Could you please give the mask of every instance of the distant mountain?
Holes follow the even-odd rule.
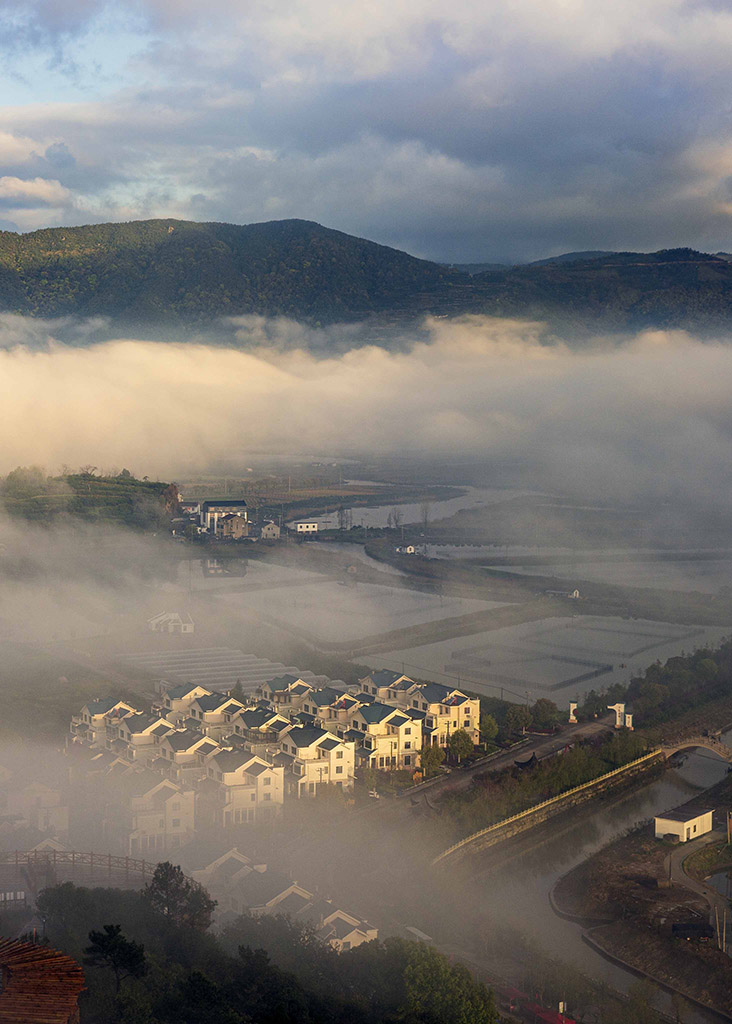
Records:
[[[568,261],[561,259],[514,267],[503,273],[485,273],[472,279],[474,287],[481,295],[482,311],[515,316],[530,316],[545,320],[566,332],[593,330],[625,331],[651,327],[687,329],[707,333],[732,330],[732,263],[722,258],[683,248],[649,253],[617,252],[598,257],[593,255]]]
[[[650,327],[684,328],[708,334],[732,330],[732,263],[728,254],[707,255],[687,248],[649,253],[580,251],[525,265],[468,264],[450,267],[415,258],[403,252],[301,220],[276,221],[245,226],[165,220],[150,221],[49,229],[23,234],[0,232],[0,310],[45,317],[73,314],[110,317],[114,325],[181,328],[240,314],[283,315],[317,323],[366,320],[371,325],[367,339],[390,346],[403,327],[412,325],[429,312],[442,317],[467,313],[538,318],[569,337],[585,335],[589,331],[622,331]]]
[[[533,261],[526,265],[535,266],[540,266],[555,263],[565,263],[580,262],[607,257],[615,255],[615,251],[578,251],[566,253],[560,255],[539,260]]]
[[[278,221],[242,226],[169,220],[148,221],[39,230],[25,235],[0,231],[0,307],[20,313],[48,316],[68,314],[103,315],[130,321],[197,320],[247,312],[334,319],[398,308],[406,300],[411,303],[446,289],[452,273],[444,268],[390,248],[301,220]]]
[[[501,271],[510,269],[512,264],[494,263],[487,262],[485,263],[443,264],[447,267],[472,276],[481,273],[488,271]]]

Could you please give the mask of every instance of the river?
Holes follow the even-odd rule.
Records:
[[[463,494],[453,498],[428,502],[429,507],[428,518],[429,522],[450,517],[460,511],[486,505],[496,504],[531,492],[522,490],[465,486]],[[348,510],[351,514],[353,527],[386,528],[390,522],[389,518],[394,508],[398,509],[400,517],[399,525],[404,525],[422,522],[424,517],[424,502],[397,504],[378,504],[378,495],[375,495],[373,505],[354,507]],[[317,522],[320,529],[337,529],[339,525],[337,512],[307,518],[307,522]]]
[[[480,860],[475,861],[479,874],[476,882],[483,887],[493,903],[500,902],[503,919],[530,935],[550,957],[559,957],[593,978],[604,980],[620,991],[626,991],[638,978],[608,961],[582,941],[582,926],[556,916],[550,905],[549,894],[555,882],[574,867],[637,823],[684,802],[723,779],[728,765],[706,751],[692,752],[681,766],[666,770],[662,776],[592,813],[578,812],[575,821],[565,829],[552,835],[543,843],[515,859],[509,869],[493,870],[480,875]],[[700,1023],[720,1019],[699,1010],[694,1012],[693,1020]],[[732,731],[724,734],[724,743],[732,742]],[[669,1012],[668,996],[659,1007]]]

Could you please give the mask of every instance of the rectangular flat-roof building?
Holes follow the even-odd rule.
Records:
[[[705,806],[693,805],[688,805],[667,811],[654,818],[655,830],[655,837],[660,839],[668,835],[676,836],[680,842],[691,841],[711,831],[713,827],[713,816],[714,810]]]

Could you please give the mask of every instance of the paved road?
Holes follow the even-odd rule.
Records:
[[[727,950],[732,949],[732,908],[728,899],[720,893],[707,881],[698,881],[689,876],[684,870],[683,863],[691,854],[711,843],[725,840],[724,832],[715,830],[696,840],[681,844],[670,852],[666,860],[666,867],[668,871],[670,862],[670,878],[672,882],[696,893],[705,899],[709,907],[709,922],[716,930],[716,922],[718,914],[720,929],[723,925],[725,912],[727,916]]]
[[[603,732],[612,731],[614,719],[612,714],[591,722],[565,726],[560,733],[552,736],[529,736],[523,743],[479,763],[464,770],[457,769],[421,792],[431,803],[448,793],[452,793],[468,788],[477,773],[498,772],[513,765],[516,760],[524,761],[531,757],[532,752],[536,754],[537,759],[542,759],[563,749],[567,743],[573,744]]]

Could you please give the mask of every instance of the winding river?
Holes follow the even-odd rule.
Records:
[[[552,957],[559,956],[593,978],[604,980],[620,991],[626,991],[637,980],[636,976],[609,962],[582,941],[582,926],[555,915],[549,901],[549,893],[556,881],[574,867],[634,825],[661,812],[684,802],[722,780],[728,765],[707,751],[690,752],[683,765],[665,771],[663,776],[591,813],[584,812],[563,831],[553,834],[540,845],[517,857],[508,868],[480,873],[480,862],[476,860],[477,882],[488,891],[493,902],[499,901],[504,919],[532,937]],[[695,1022],[719,1021],[714,1015],[698,1010],[692,1015]],[[731,731],[724,734],[723,742],[731,743]],[[669,1006],[662,1003],[659,1007],[668,1011]]]

